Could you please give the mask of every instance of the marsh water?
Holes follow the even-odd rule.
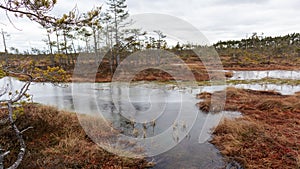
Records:
[[[300,80],[300,71],[286,70],[267,70],[265,71],[232,71],[233,73],[233,78],[232,76],[231,80],[254,80],[266,78],[270,78],[287,79]]]
[[[216,148],[206,140],[202,142],[199,137],[201,131],[209,140],[211,128],[215,127],[222,116],[235,117],[240,115],[239,112],[224,112],[217,114],[208,114],[197,110],[196,103],[200,101],[195,95],[202,92],[212,92],[222,90],[229,86],[241,88],[260,90],[274,90],[286,94],[291,94],[300,91],[300,86],[265,84],[239,84],[231,85],[180,87],[170,84],[160,84],[145,82],[140,82],[126,87],[119,85],[112,88],[111,83],[83,83],[67,84],[63,87],[54,85],[49,83],[35,83],[30,86],[29,92],[33,97],[33,101],[43,104],[54,106],[64,110],[75,111],[78,113],[90,114],[100,112],[107,119],[112,122],[113,127],[118,129],[127,135],[132,136],[133,128],[143,128],[143,126],[137,122],[133,125],[128,118],[121,113],[132,110],[136,111],[136,116],[140,114],[147,119],[147,114],[140,113],[151,109],[154,112],[161,112],[156,117],[155,125],[149,125],[144,128],[145,132],[136,137],[151,137],[163,133],[168,127],[172,126],[179,113],[186,114],[195,113],[193,126],[181,127],[185,134],[183,140],[175,138],[171,140],[172,144],[178,144],[175,147],[157,156],[150,157],[149,160],[157,163],[154,168],[222,168],[224,165],[224,161]],[[258,79],[268,77],[286,79],[300,79],[300,71],[234,71],[234,76],[230,79],[239,79],[243,80]],[[5,86],[10,83],[13,84],[12,91],[19,90],[23,83],[13,78],[7,77],[0,80],[0,85]],[[83,103],[76,107],[74,98]],[[204,124],[208,117],[212,122]],[[74,93],[74,87],[78,91]]]

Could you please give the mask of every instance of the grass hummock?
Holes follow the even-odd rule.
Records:
[[[272,91],[259,91],[231,88],[225,89],[227,90],[213,93],[217,96],[226,92],[227,97],[226,100],[225,110],[232,111],[242,111],[243,117],[232,119],[224,119],[215,129],[213,133],[213,139],[211,142],[217,146],[228,161],[234,160],[242,164],[244,168],[300,168],[300,97],[299,93],[292,96],[284,96],[279,93]],[[198,96],[205,100],[199,104],[199,108],[206,108],[202,111],[209,111],[210,95],[206,93]]]
[[[31,126],[34,128],[24,132],[24,137],[27,147],[25,157],[22,162],[20,168],[45,168],[52,169],[63,168],[121,168],[146,168],[152,165],[144,159],[134,159],[122,157],[109,153],[92,142],[81,127],[78,121],[76,114],[58,110],[52,107],[35,104],[25,104],[22,108],[18,107],[15,116],[17,126],[21,129]],[[16,158],[19,148],[19,144],[12,129],[6,124],[0,124],[0,131],[1,134],[0,141],[1,148],[12,152],[5,158],[5,165],[6,167],[13,163]],[[7,114],[6,109],[0,109],[0,119],[4,118]],[[102,133],[107,136],[111,133]]]

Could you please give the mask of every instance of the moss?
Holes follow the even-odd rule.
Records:
[[[6,76],[7,76],[7,74],[1,67],[0,69],[0,79]]]

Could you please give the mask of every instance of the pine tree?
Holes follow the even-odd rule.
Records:
[[[128,10],[127,9],[126,0],[108,0],[107,3],[109,6],[109,7],[108,11],[111,17],[111,21],[113,29],[114,36],[115,42],[115,51],[114,53],[115,57],[113,56],[111,57],[117,58],[116,59],[116,67],[120,62],[120,55],[119,51],[120,47],[120,40],[122,35],[121,28],[126,26],[129,23],[124,23],[124,22],[129,16]]]

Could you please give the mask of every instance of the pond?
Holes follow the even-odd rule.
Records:
[[[33,83],[30,87],[29,93],[33,96],[33,101],[44,104],[59,107],[57,108],[72,111],[80,111],[77,113],[93,114],[101,112],[104,117],[110,121],[114,127],[121,131],[126,135],[132,136],[135,128],[140,129],[144,129],[144,134],[140,133],[138,137],[151,137],[160,134],[173,124],[179,113],[188,114],[195,113],[194,125],[187,127],[181,127],[181,130],[186,133],[183,138],[179,140],[173,137],[170,141],[170,144],[179,144],[168,151],[156,156],[150,157],[149,160],[154,160],[158,164],[153,168],[223,168],[224,162],[219,152],[213,145],[206,141],[203,144],[199,139],[200,131],[204,132],[205,137],[210,137],[210,129],[216,126],[222,116],[235,117],[241,115],[237,112],[224,112],[217,114],[207,114],[199,111],[195,105],[200,100],[195,97],[197,93],[219,91],[225,89],[227,85],[187,87],[180,88],[175,85],[166,85],[144,82],[140,82],[129,87],[129,89],[124,88],[122,85],[112,88],[110,83],[84,83],[66,84],[66,88],[47,83]],[[239,84],[235,85],[229,85],[233,87],[260,90],[274,90],[286,94],[291,94],[300,91],[300,86],[265,84]],[[140,123],[137,122],[132,125],[126,115],[121,113],[131,110],[135,108],[137,117],[140,113],[145,117],[150,118],[150,114],[142,114],[141,112],[150,110],[154,112],[162,112],[164,113],[158,114],[154,125],[145,127]],[[13,78],[7,77],[0,80],[0,85],[2,86],[12,82],[12,91],[19,90],[23,83]],[[295,79],[300,79],[300,75],[295,72],[285,71],[277,71],[269,71],[269,75],[278,78],[287,78],[279,75],[279,72],[283,72],[283,75],[294,74],[288,77]],[[232,78],[239,77],[242,79],[251,79],[250,73],[243,73],[239,72]],[[74,103],[74,98],[81,98],[82,105],[77,109]],[[253,71],[257,78],[263,78],[264,71],[260,72]],[[79,89],[80,93],[75,97],[71,87]],[[210,117],[210,123],[203,127],[206,119]],[[163,111],[159,110],[162,106]]]

